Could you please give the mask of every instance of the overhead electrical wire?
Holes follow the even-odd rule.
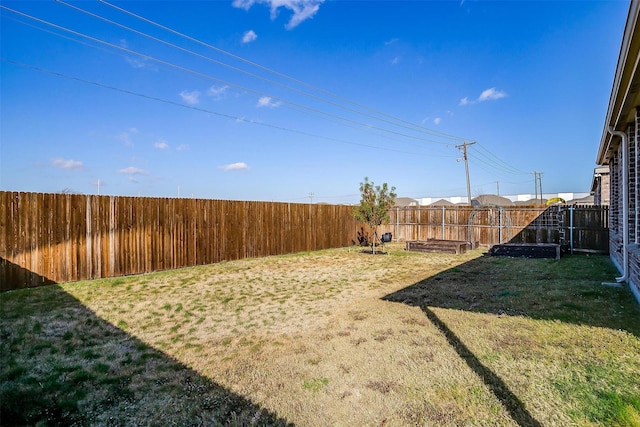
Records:
[[[487,162],[494,164],[496,168],[502,168],[505,172],[518,175],[522,175],[530,173],[516,168],[503,160],[493,153],[487,148],[483,144],[477,143],[476,147],[472,147],[477,154],[487,159]],[[483,152],[478,151],[477,148],[480,148]]]
[[[469,140],[468,139],[448,134],[432,129],[424,127],[397,117],[366,106],[335,94],[323,89],[277,71],[224,50],[168,27],[123,8],[114,5],[104,0],[98,0],[99,2],[128,15],[191,41],[245,63],[288,80],[304,86],[339,100],[358,107],[412,126],[416,129],[428,133],[432,135],[457,141]]]
[[[150,39],[157,42],[221,66],[259,80],[275,85],[318,101],[370,118],[395,126],[415,131],[420,131],[429,135],[453,139],[455,138],[444,134],[435,134],[438,132],[427,128],[430,132],[426,132],[415,125],[411,126],[404,125],[357,110],[298,89],[270,79],[255,74],[242,69],[174,44],[124,25],[61,0],[54,0],[58,3],[65,6],[110,24]],[[120,7],[116,9],[122,10]]]
[[[514,173],[512,170],[504,168],[503,166],[497,163],[489,161],[485,158],[478,156],[473,153],[469,151],[467,156],[471,159],[475,160],[474,164],[479,167],[483,165],[501,174],[516,175],[524,175],[520,173]],[[482,168],[486,171],[487,169]]]
[[[0,8],[24,17],[49,26],[115,49],[150,60],[169,67],[182,71],[207,79],[238,88],[261,96],[265,96],[277,101],[305,110],[362,126],[364,128],[373,129],[412,139],[444,145],[450,145],[449,143],[432,140],[388,129],[329,113],[301,104],[297,103],[243,86],[214,77],[158,58],[117,45],[62,26],[28,14],[0,5]]]
[[[285,127],[248,119],[203,108],[185,104],[117,87],[54,71],[0,57],[0,61],[36,71],[72,80],[102,88],[167,104],[210,114],[246,123],[270,128],[311,137],[351,145],[405,154],[433,157],[424,153],[408,152],[391,148],[359,143],[336,138],[319,135],[308,132]]]
[[[55,0],[57,3],[162,44],[254,78],[345,110],[395,126],[424,133],[431,136],[458,141],[467,140],[415,124],[353,101],[236,55],[192,37],[102,0],[97,1],[121,12],[237,60],[323,94],[382,116],[392,118],[394,122],[337,103],[258,75],[193,51],[137,30],[60,0]],[[296,110],[308,113],[321,114],[326,120],[359,130],[387,132],[402,137],[449,146],[450,143],[428,139],[395,131],[326,112],[312,107],[294,102],[205,74],[149,55],[116,45],[10,8],[0,4],[0,8],[32,20],[112,48],[185,72],[229,86],[262,96],[266,96]],[[49,73],[122,92],[221,116],[307,135],[365,147],[410,154],[426,155],[421,153],[409,153],[405,151],[350,142],[333,138],[310,134],[305,132],[243,119],[229,115],[133,92],[99,83],[46,70],[39,70]],[[477,147],[483,151],[475,150],[476,155],[470,152],[469,156],[489,167],[503,173],[516,174],[528,174],[506,163],[478,142]],[[16,63],[16,64],[37,70],[37,67]],[[390,138],[403,143],[409,142]],[[52,33],[63,38],[62,34]],[[491,173],[486,169],[477,165],[482,169]],[[89,45],[94,49],[98,46]],[[43,31],[47,30],[35,27]],[[76,42],[81,41],[70,39]]]

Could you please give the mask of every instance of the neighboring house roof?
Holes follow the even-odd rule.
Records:
[[[512,206],[513,202],[509,199],[496,195],[481,195],[472,199],[472,206]]]
[[[419,204],[418,200],[412,198],[406,197],[399,197],[395,199],[395,206],[401,207],[408,206],[418,206]]]
[[[522,201],[518,201],[514,202],[514,205],[519,206],[532,206],[545,205],[547,201],[547,199],[542,199],[542,201],[539,199],[528,199],[530,200]]]
[[[440,199],[430,204],[429,206],[454,206],[455,204],[451,202],[444,199]]]
[[[577,199],[575,199],[565,202],[569,205],[592,205],[595,203],[593,194],[585,197]]]
[[[636,71],[640,50],[640,34],[636,34],[640,29],[637,24],[640,8],[640,2],[633,0],[630,4],[629,11],[623,35],[623,39],[617,65],[606,117],[596,161],[597,165],[607,165],[611,157],[620,143],[620,138],[612,136],[607,130],[610,125],[616,131],[625,131],[628,123],[634,122],[636,111],[635,107],[640,104],[640,76]]]

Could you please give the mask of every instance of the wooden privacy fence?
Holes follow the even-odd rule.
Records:
[[[8,192],[0,192],[0,290],[4,290],[92,278],[110,277],[214,263],[222,261],[348,246],[369,235],[369,229],[352,218],[350,206],[191,199],[174,199]],[[398,207],[390,211],[391,223],[380,228],[379,233],[391,232],[395,241],[438,239],[467,241],[489,246],[506,242],[539,243],[559,243],[569,251],[608,252],[608,208],[595,206],[509,207]]]
[[[347,206],[191,199],[175,199],[9,192],[0,192],[0,290],[5,290],[92,278],[111,277],[239,259],[347,246],[355,243],[359,225],[351,215],[351,207]]]
[[[524,243],[553,243],[560,244],[569,251],[608,253],[608,206],[573,206],[555,205],[548,207],[474,207],[468,206],[434,207],[395,207],[390,212],[390,223],[382,227],[381,232],[392,232],[396,241],[437,239],[466,241],[488,246],[505,242]]]

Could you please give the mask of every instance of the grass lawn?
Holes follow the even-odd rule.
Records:
[[[568,256],[558,260],[491,258],[476,250],[463,255],[405,253],[400,244],[390,244],[387,255],[364,254],[356,247],[238,261],[128,277],[78,282],[0,294],[0,424],[7,425],[255,425],[343,426],[466,425],[640,426],[640,309],[628,289],[602,286],[618,275],[606,256]]]

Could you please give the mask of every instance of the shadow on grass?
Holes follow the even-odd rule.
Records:
[[[0,417],[3,426],[48,425],[271,425],[289,426],[293,425],[256,404],[192,370],[173,358],[126,333],[126,323],[117,328],[100,318],[57,285],[42,288],[7,292],[1,294],[0,319]]]
[[[624,330],[640,338],[640,308],[627,285],[618,287],[603,286],[603,282],[611,282],[618,272],[607,256],[574,255],[564,257],[559,260],[543,259],[511,258],[484,256],[432,276],[385,297],[387,301],[399,302],[420,307],[425,306],[455,309],[473,312],[525,316],[535,319],[556,320],[567,323]]]
[[[474,354],[470,351],[447,325],[431,310],[427,306],[422,306],[421,309],[432,323],[446,338],[449,343],[455,350],[461,359],[482,379],[485,384],[503,405],[512,418],[519,426],[537,427],[542,426],[526,409],[521,400],[513,393],[509,389],[502,379],[491,370],[482,364]]]
[[[398,302],[421,308],[433,325],[444,335],[451,346],[466,363],[483,381],[505,408],[516,423],[521,426],[537,426],[541,425],[527,410],[522,402],[496,373],[481,363],[478,358],[431,308],[435,307],[501,315],[517,315],[537,319],[556,320],[569,323],[625,330],[640,338],[640,309],[629,289],[603,286],[602,282],[610,281],[617,273],[607,256],[582,256],[566,257],[559,260],[514,258],[503,258],[484,256],[432,276],[383,298],[387,301]]]

